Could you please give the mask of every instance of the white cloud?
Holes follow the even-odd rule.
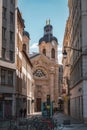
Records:
[[[62,64],[62,46],[58,46],[58,63],[61,64]]]
[[[62,53],[58,54],[58,63],[61,64],[62,64]]]
[[[34,49],[38,47],[38,43],[35,43],[31,45],[30,48],[30,49]]]
[[[31,45],[30,48],[30,53],[34,52],[38,52],[38,43],[35,43]]]
[[[62,46],[58,47],[58,52],[62,52],[62,47],[60,47]]]

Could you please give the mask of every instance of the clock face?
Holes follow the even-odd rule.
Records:
[[[52,43],[53,47],[55,44],[53,40]]]

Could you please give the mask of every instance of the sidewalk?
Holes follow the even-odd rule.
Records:
[[[37,115],[42,115],[42,112],[35,112],[29,115],[32,115],[30,116]]]
[[[80,121],[69,116],[62,113],[56,113],[56,115],[55,113],[53,117],[55,120],[56,118],[59,123],[64,123],[65,124],[63,130],[87,130],[87,124],[84,124]]]

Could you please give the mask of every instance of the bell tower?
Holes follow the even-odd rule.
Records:
[[[39,51],[40,53],[45,55],[46,56],[51,60],[57,62],[58,62],[58,42],[57,38],[53,36],[53,28],[51,24],[50,26],[50,20],[46,20],[46,24],[44,28],[44,35],[39,41]]]
[[[50,24],[50,20],[46,20],[46,26],[44,28],[44,35],[52,35],[53,28]]]

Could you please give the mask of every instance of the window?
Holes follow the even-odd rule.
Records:
[[[26,51],[26,44],[23,44],[23,51],[27,52]]]
[[[30,100],[28,100],[28,114],[30,114]]]
[[[13,32],[10,31],[10,41],[13,41]]]
[[[43,53],[46,57],[46,49],[43,49]]]
[[[10,0],[12,5],[13,3],[14,5],[14,0]]]
[[[26,89],[26,77],[24,73],[23,75],[22,86],[22,87]]]
[[[10,51],[9,54],[10,61],[13,61],[13,51]]]
[[[13,15],[12,11],[11,13],[10,11],[10,23],[13,24],[13,19],[14,21]]]
[[[27,89],[28,95],[30,94],[31,90],[31,82],[29,78],[28,78],[27,82],[28,80],[28,85]]]
[[[9,85],[13,85],[13,71],[10,71],[9,69],[8,74],[8,83]]]
[[[55,58],[55,50],[56,49],[52,48],[51,53],[51,58]]]
[[[6,49],[4,48],[2,48],[2,58],[5,59],[5,57]]]
[[[6,9],[7,8],[3,7],[3,18],[6,19]]]
[[[3,39],[6,40],[6,28],[2,27],[2,41]]]
[[[1,75],[0,73],[1,77],[1,84],[7,86],[13,86],[13,72],[14,71],[10,70],[4,68],[1,68]]]
[[[47,29],[46,32],[49,32],[49,29]]]
[[[6,70],[5,69],[1,69],[1,84],[6,84]]]

